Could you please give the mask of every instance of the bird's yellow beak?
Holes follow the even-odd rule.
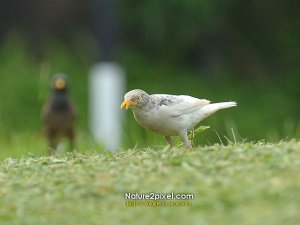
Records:
[[[64,89],[66,87],[66,83],[65,80],[61,79],[57,79],[56,81],[55,79],[54,85],[55,89],[60,90]]]
[[[136,104],[134,102],[128,99],[125,99],[121,105],[120,107],[121,109],[125,109],[125,107],[127,111],[131,106],[133,106]]]

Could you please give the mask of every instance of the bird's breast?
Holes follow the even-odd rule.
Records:
[[[51,101],[50,107],[53,111],[58,112],[64,112],[69,110],[70,108],[70,103],[68,99],[64,97],[56,98],[58,97],[54,98],[53,97],[52,103]]]
[[[175,125],[168,118],[164,118],[156,109],[149,111],[133,111],[135,119],[140,125],[149,130],[166,136],[174,136],[178,135],[178,129],[172,125]]]

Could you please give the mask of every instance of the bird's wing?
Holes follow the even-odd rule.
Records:
[[[210,104],[210,101],[209,101],[205,99],[200,99],[185,95],[160,95],[156,94],[158,95],[152,95],[156,100],[156,105],[160,108],[158,109],[164,111],[164,113],[169,114],[169,115],[174,117],[189,113],[199,109],[202,106]]]

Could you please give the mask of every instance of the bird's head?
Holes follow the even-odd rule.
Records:
[[[67,88],[67,79],[65,75],[61,74],[57,74],[54,78],[52,84],[52,89],[56,91],[65,91]]]
[[[120,107],[122,109],[127,109],[125,110],[132,109],[133,109],[137,107],[141,107],[146,103],[148,102],[149,95],[144,91],[139,89],[135,89],[126,93],[124,97],[124,100]]]

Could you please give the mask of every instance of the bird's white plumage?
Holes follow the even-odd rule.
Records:
[[[170,136],[181,136],[184,141],[186,147],[190,147],[190,144],[187,138],[187,132],[195,127],[199,122],[220,109],[236,106],[236,102],[227,102],[210,104],[210,101],[204,99],[200,99],[185,95],[175,95],[157,94],[149,95],[145,92],[141,90],[133,90],[125,94],[123,105],[127,99],[135,103],[131,108],[133,111],[136,121],[146,128],[150,130],[166,136],[167,140],[170,145]]]
[[[155,94],[150,96],[161,101],[161,99],[168,99],[174,103],[172,104],[162,104],[161,106],[161,110],[165,112],[163,113],[170,114],[170,116],[176,116],[187,113],[192,112],[195,110],[198,110],[200,106],[201,107],[210,103],[211,102],[205,99],[200,99],[185,95],[170,95],[159,94]]]

